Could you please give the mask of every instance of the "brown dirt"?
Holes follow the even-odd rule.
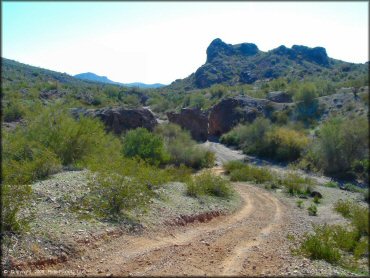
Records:
[[[287,207],[275,197],[264,190],[245,183],[235,183],[235,188],[242,197],[244,204],[241,209],[232,215],[222,215],[204,223],[200,221],[191,221],[188,225],[177,228],[176,232],[167,235],[162,232],[144,234],[140,236],[134,235],[124,235],[108,243],[101,248],[88,249],[82,257],[54,266],[54,270],[63,274],[63,270],[74,271],[88,275],[141,276],[156,275],[160,276],[167,275],[252,275],[265,274],[267,269],[271,273],[277,273],[283,264],[283,260],[271,246],[277,246],[283,239],[279,237],[278,231],[289,222],[286,217]]]

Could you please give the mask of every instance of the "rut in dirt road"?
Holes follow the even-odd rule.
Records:
[[[89,250],[85,257],[91,258],[87,261],[70,261],[65,267],[69,269],[74,269],[79,265],[83,265],[86,274],[91,275],[101,273],[117,275],[211,275],[247,275],[260,273],[268,268],[272,271],[279,268],[283,263],[274,251],[269,248],[273,240],[275,232],[282,228],[286,223],[284,219],[286,208],[281,202],[266,191],[244,183],[237,183],[235,188],[244,200],[244,206],[233,215],[221,216],[206,223],[191,224],[172,236],[166,237],[121,237],[107,244],[104,250]]]

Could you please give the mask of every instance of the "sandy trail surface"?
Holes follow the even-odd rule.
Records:
[[[169,235],[157,234],[134,235],[130,236],[125,235],[115,239],[102,247],[94,249],[88,249],[83,257],[70,260],[65,264],[54,269],[62,267],[70,271],[75,270],[88,275],[132,275],[136,276],[145,275],[182,275],[253,275],[264,273],[268,270],[272,274],[283,265],[283,261],[271,246],[275,246],[282,240],[277,233],[287,222],[285,218],[287,207],[272,195],[267,192],[246,183],[235,183],[234,187],[243,198],[243,205],[238,211],[231,215],[220,216],[206,223],[193,223],[177,229],[177,232]]]

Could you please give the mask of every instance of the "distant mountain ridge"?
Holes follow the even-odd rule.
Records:
[[[317,77],[335,80],[340,75],[348,76],[366,72],[369,67],[365,64],[357,64],[345,62],[328,57],[326,49],[322,47],[316,47],[312,48],[300,45],[293,45],[291,49],[283,45],[266,52],[259,50],[255,44],[251,43],[244,43],[232,45],[228,44],[217,38],[211,42],[206,51],[207,55],[206,63],[185,79],[177,79],[166,88],[173,89],[181,89],[188,90],[206,88],[216,84],[236,85],[239,84],[253,84],[254,82],[278,78],[281,77],[300,80],[309,77]]]
[[[124,86],[129,87],[148,88],[159,88],[165,86],[164,84],[157,83],[151,84],[147,84],[139,82],[129,83],[122,83],[113,81],[109,79],[105,76],[100,76],[95,74],[91,72],[87,72],[85,73],[81,73],[73,76],[76,78],[83,80],[97,82],[111,84]]]

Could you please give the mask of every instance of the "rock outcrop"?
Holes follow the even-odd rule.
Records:
[[[112,131],[117,134],[120,134],[124,131],[141,127],[145,128],[149,130],[153,130],[157,123],[157,122],[153,114],[150,110],[144,108],[138,109],[128,109],[120,107],[118,108],[111,108],[91,109],[75,108],[71,109],[71,113],[76,119],[80,115],[88,116],[93,117],[98,117],[103,122],[106,127],[107,131]]]
[[[292,102],[292,98],[291,97],[288,93],[281,91],[275,91],[273,92],[269,92],[267,95],[267,99],[273,101],[273,102],[284,103],[290,103]]]
[[[205,64],[198,68],[195,72],[184,79],[175,80],[168,88],[188,90],[206,88],[216,84],[222,84],[234,86],[240,84],[252,84],[258,81],[264,81],[281,77],[300,80],[308,77],[321,78],[324,71],[329,79],[334,77],[338,71],[347,76],[361,74],[369,69],[366,64],[354,64],[336,60],[329,57],[324,47],[310,47],[299,45],[294,45],[290,48],[283,45],[266,52],[259,50],[254,43],[228,44],[217,38],[211,42],[206,51],[207,57]]]
[[[167,115],[169,122],[174,123],[179,125],[183,128],[190,131],[193,138],[198,141],[206,141],[208,136],[208,115],[204,112],[198,109],[183,108],[180,113],[169,112]]]
[[[273,111],[277,111],[282,110],[287,108],[289,106],[286,104],[282,104],[273,102],[266,99],[258,99],[247,96],[242,97],[230,98],[223,100],[212,108],[210,113],[209,120],[209,127],[208,131],[210,136],[219,136],[227,132],[239,123],[246,122],[252,122],[258,115],[262,115],[269,117]]]

